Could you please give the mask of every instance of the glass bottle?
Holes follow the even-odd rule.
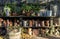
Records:
[[[56,16],[57,12],[57,10],[58,6],[56,5],[53,6],[54,12],[54,16]]]
[[[9,27],[10,25],[9,26],[9,22],[10,24],[9,19],[7,19],[7,32],[9,32]]]
[[[43,36],[44,38],[45,34],[45,30],[43,29],[41,29],[41,36]]]
[[[33,24],[32,20],[29,20],[29,26],[32,27],[33,25]]]
[[[41,21],[38,21],[38,27],[42,26],[41,25],[41,22],[40,24]]]
[[[41,23],[42,26],[45,26],[45,24],[43,20]]]
[[[5,27],[7,27],[6,20],[3,21]]]
[[[38,25],[38,21],[34,21],[36,28]]]
[[[27,20],[23,20],[23,26],[26,27],[27,27]]]
[[[20,22],[21,21],[17,20],[17,26],[20,27]]]
[[[49,26],[49,20],[46,21],[46,26],[50,27]]]
[[[18,22],[14,22],[14,30],[16,28],[17,29],[18,28],[17,23]]]
[[[2,26],[2,22],[0,20],[0,28]]]
[[[28,30],[29,35],[32,35],[32,29],[30,27]]]
[[[9,31],[10,33],[13,29],[13,24],[11,20],[9,23]]]

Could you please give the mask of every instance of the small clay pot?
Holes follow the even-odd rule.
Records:
[[[27,11],[26,16],[30,16],[30,12],[28,12]]]
[[[12,16],[17,16],[17,13],[12,13]]]

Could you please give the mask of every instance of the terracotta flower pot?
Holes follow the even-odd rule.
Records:
[[[30,12],[26,12],[26,16],[30,16]]]
[[[12,16],[17,16],[17,13],[12,13]]]

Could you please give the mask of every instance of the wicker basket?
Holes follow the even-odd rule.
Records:
[[[15,32],[10,32],[9,35],[9,39],[20,39],[20,32],[13,33]]]

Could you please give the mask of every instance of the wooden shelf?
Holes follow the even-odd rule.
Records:
[[[50,29],[52,27],[48,26],[50,27],[46,26],[42,26],[38,27],[22,27],[24,28],[28,28],[37,29],[41,28],[46,29]],[[56,27],[60,27],[60,26],[54,26],[56,29]]]
[[[49,29],[51,27],[43,26],[45,27],[40,26],[42,27],[22,27],[24,28],[28,28],[37,29],[41,28],[45,29]]]
[[[60,18],[59,16],[26,16],[21,15],[19,16],[0,16],[1,17],[21,17],[25,18],[29,17],[30,18],[34,18],[35,17],[35,18],[39,17],[48,18]]]
[[[39,16],[0,16],[0,18],[7,19],[14,19],[15,18],[20,19],[18,18],[27,19],[31,19],[38,20],[36,19],[43,20],[49,20],[51,18],[55,18],[53,16],[49,17],[45,17]]]

